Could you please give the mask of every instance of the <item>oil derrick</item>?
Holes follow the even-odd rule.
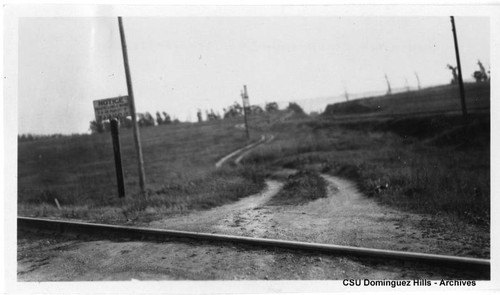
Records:
[[[446,66],[452,71],[453,79],[451,80],[451,84],[457,84],[458,80],[457,67],[454,67],[449,64]]]
[[[418,90],[422,89],[421,88],[420,80],[417,72],[414,72],[415,75],[417,80]]]
[[[345,87],[344,88],[344,93],[346,101],[349,101],[349,96],[347,91]]]
[[[385,74],[385,77],[387,84],[388,89],[386,95],[390,95],[392,93],[391,86],[389,80],[387,76],[387,74]]]
[[[407,92],[411,91],[410,90],[410,88],[409,83],[407,78],[405,76],[405,87]]]

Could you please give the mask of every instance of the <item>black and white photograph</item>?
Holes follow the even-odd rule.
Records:
[[[427,292],[500,290],[494,260],[495,198],[495,113],[498,79],[493,69],[498,60],[500,5],[494,2],[489,5],[389,5],[385,6],[313,5],[48,5],[4,6],[4,103],[5,275],[8,293],[79,294],[98,292],[107,294],[166,293],[281,293],[419,291]]]

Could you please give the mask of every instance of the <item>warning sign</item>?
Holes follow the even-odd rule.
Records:
[[[96,119],[97,122],[101,121],[116,118],[118,119],[129,116],[131,115],[130,110],[129,102],[128,100],[128,96],[120,96],[120,97],[97,100],[93,101]]]
[[[243,101],[243,107],[247,108],[248,107],[250,106],[249,99],[249,98],[246,92],[246,87],[245,89],[241,94]]]

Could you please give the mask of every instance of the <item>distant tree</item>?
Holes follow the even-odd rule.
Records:
[[[18,141],[21,142],[34,141],[35,139],[33,135],[31,134],[21,134],[23,135],[18,135]]]
[[[123,117],[119,120],[120,122],[120,128],[125,128],[129,129],[132,128],[132,119],[127,117]]]
[[[110,122],[108,121],[103,121],[102,123],[104,131],[105,132],[110,132],[111,128],[110,126],[111,126]]]
[[[172,122],[171,118],[164,110],[162,113],[164,117],[163,119],[163,123],[166,124],[171,124]]]
[[[147,126],[154,126],[155,124],[155,120],[153,116],[150,114],[152,113],[146,112],[145,117],[147,122]]]
[[[145,121],[144,114],[142,113],[137,113],[136,115],[137,121],[137,125],[138,123],[139,127],[144,127],[145,125]]]
[[[478,65],[480,69],[479,71],[475,71],[472,76],[473,76],[477,83],[481,82],[485,82],[488,81],[488,75],[482,63],[478,59]]]
[[[104,131],[104,127],[102,122],[100,121],[98,122],[95,120],[91,121],[90,120],[90,125],[89,130],[90,130],[92,134],[101,133],[105,132]]]
[[[238,113],[240,115],[244,114],[243,113],[243,108],[238,102],[234,102],[233,107],[236,113]]]
[[[483,65],[479,59],[478,61],[478,65],[480,69],[479,71],[475,71],[472,76],[474,77],[477,83],[481,82],[485,82],[489,80],[489,77]]]
[[[145,127],[150,126],[150,122],[149,122],[148,118],[145,113],[137,113],[138,122],[137,122],[140,127]]]
[[[458,82],[458,80],[457,67],[453,67],[452,65],[447,64],[447,66],[452,72],[453,78],[450,83],[453,84],[457,84]]]
[[[298,114],[305,114],[304,110],[296,103],[292,102],[288,104],[287,110],[289,110],[293,111]]]
[[[159,111],[157,111],[156,114],[156,119],[157,125],[163,125],[164,121],[163,123],[163,119]]]
[[[138,125],[141,127],[146,127],[153,126],[155,125],[155,121],[151,114],[148,112],[144,113],[137,113],[138,121]]]
[[[234,103],[234,104],[230,106],[226,109],[224,109],[224,118],[228,118],[237,117],[243,115],[243,109],[241,105],[239,103],[235,102]]]
[[[251,114],[260,114],[264,112],[264,111],[260,106],[256,105],[252,105],[251,107],[250,105],[249,112]]]
[[[203,122],[202,115],[202,113],[200,109],[198,109],[197,112],[197,118],[199,123]]]
[[[209,121],[219,120],[220,119],[220,115],[215,114],[215,113],[212,108],[209,113],[207,110],[206,113],[208,122]]]
[[[269,102],[271,103],[267,103],[265,107],[266,112],[274,112],[279,110],[278,104],[275,102]]]

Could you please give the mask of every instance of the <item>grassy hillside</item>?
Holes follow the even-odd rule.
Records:
[[[458,85],[446,85],[423,89],[419,91],[413,91],[405,92],[389,95],[365,98],[329,105],[325,111],[325,115],[330,116],[344,116],[357,114],[372,115],[381,115],[402,114],[425,113],[441,111],[461,111],[460,95]],[[489,109],[490,105],[490,83],[465,83],[466,102],[467,108],[473,111],[479,109]]]
[[[383,204],[414,212],[444,214],[478,225],[489,225],[490,215],[490,118],[488,112],[472,113],[468,123],[464,123],[459,115],[431,115],[436,111],[447,109],[459,100],[451,94],[454,86],[443,86],[411,93],[361,100],[330,106],[324,116],[313,118],[284,111],[249,117],[251,139],[258,139],[263,132],[275,135],[275,140],[256,149],[243,162],[243,167],[228,165],[216,171],[213,164],[225,155],[247,143],[242,118],[203,123],[160,126],[141,129],[141,133],[148,188],[147,198],[143,200],[138,192],[137,169],[131,131],[121,131],[127,199],[117,199],[115,174],[110,134],[50,138],[19,143],[18,192],[20,215],[77,218],[106,222],[146,221],[188,211],[206,209],[239,199],[263,189],[263,179],[284,168],[294,168],[302,171],[288,180],[284,190],[270,203],[277,205],[301,203],[325,196],[324,183],[317,173],[328,173],[354,180],[362,191]],[[353,102],[372,110],[374,105],[381,106],[380,110],[369,114],[413,111],[417,108],[430,114],[392,118],[388,116],[369,116],[360,121],[351,108],[346,116],[351,116],[350,121],[336,120],[339,110],[347,110]],[[470,97],[476,90],[478,105],[489,105],[489,84],[468,84],[467,89]],[[374,188],[387,184],[388,188],[378,193]],[[55,206],[54,197],[62,204],[62,211]]]
[[[281,168],[291,168],[339,175],[356,182],[358,186],[367,196],[375,198],[383,204],[418,213],[444,214],[478,225],[489,225],[490,217],[490,115],[474,114],[468,124],[464,124],[461,116],[431,116],[416,118],[381,119],[356,122],[340,122],[328,119],[318,120],[304,120],[284,123],[274,126],[274,132],[279,135],[274,142],[260,148],[246,159],[247,165]],[[376,187],[388,184],[388,188],[377,193]]]
[[[223,156],[247,143],[244,131],[235,128],[234,125],[242,122],[242,118],[237,119],[193,124],[165,125],[141,129],[141,135],[148,193],[148,200],[144,201],[139,194],[138,183],[137,165],[131,130],[121,130],[121,141],[127,198],[123,200],[117,198],[116,180],[111,138],[109,133],[101,134],[63,137],[26,142],[20,142],[18,148],[18,198],[20,215],[41,216],[55,216],[92,219],[102,221],[111,220],[122,221],[131,220],[140,216],[144,219],[154,218],[154,215],[181,212],[187,210],[209,208],[259,191],[263,184],[262,179],[254,176],[252,172],[230,167],[215,171],[214,163]],[[63,210],[58,210],[53,198],[58,198]],[[253,139],[259,138],[259,133],[252,132]]]

